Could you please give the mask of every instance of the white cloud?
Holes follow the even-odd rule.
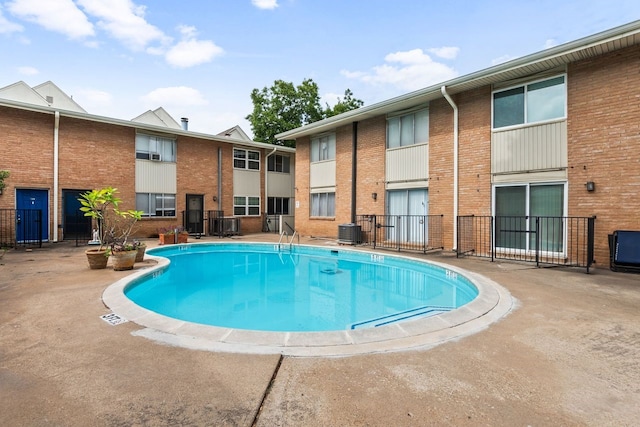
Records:
[[[57,32],[65,35],[71,39],[78,39],[92,36],[95,34],[93,26],[86,16],[76,5],[72,0],[13,0],[6,4],[7,8],[12,14],[28,21],[33,22],[43,27],[48,30]]]
[[[278,7],[279,6],[277,2],[277,0],[251,0],[251,3],[256,7],[260,9],[272,10]]]
[[[135,4],[130,0],[77,0],[78,2],[87,13],[99,19],[98,26],[103,29],[112,37],[118,40],[132,50],[137,51],[143,50],[151,43],[157,41],[161,43],[167,43],[170,39],[159,29],[145,20],[144,15],[146,10],[146,6],[139,6]]]
[[[370,72],[352,71],[344,70],[340,73],[349,78],[354,78],[373,85],[392,85],[404,90],[415,90],[456,77],[458,74],[455,70],[441,63],[433,61],[430,56],[426,54],[420,49],[397,52],[389,54],[385,57],[385,64],[373,67]]]
[[[544,49],[546,49],[554,47],[558,45],[558,42],[554,39],[547,39],[544,45]]]
[[[182,86],[173,87],[157,88],[146,95],[142,97],[142,101],[149,107],[166,106],[176,106],[180,107],[189,106],[207,105],[208,102],[199,91],[193,88]]]
[[[33,67],[27,66],[23,66],[18,68],[18,72],[22,75],[29,76],[31,76],[39,74],[39,70]]]
[[[457,56],[459,52],[459,48],[457,47],[442,47],[438,48],[432,48],[428,49],[429,52],[434,54],[435,55],[444,59],[455,59]]]
[[[8,21],[3,15],[2,9],[2,5],[0,3],[0,34],[9,34],[15,32],[20,32],[24,29],[21,25]]]
[[[214,58],[223,54],[224,50],[213,42],[209,40],[197,40],[196,37],[197,32],[194,26],[182,26],[178,28],[182,34],[183,40],[179,42],[168,50],[165,55],[165,58],[168,63],[176,67],[185,68],[209,62]]]

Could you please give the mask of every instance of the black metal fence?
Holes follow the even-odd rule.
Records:
[[[0,247],[35,246],[42,247],[43,222],[42,215],[42,210],[18,209],[0,209]]]
[[[582,267],[586,267],[588,273],[594,261],[595,217],[551,217],[529,216],[472,216],[457,217],[457,256],[475,256],[496,259],[503,259],[535,262],[537,267],[543,264]]]
[[[220,210],[209,210],[207,213],[207,217],[206,221],[207,227],[206,233],[210,236],[215,236],[222,237],[241,234],[240,218],[232,217],[224,217],[224,211]]]
[[[64,218],[63,240],[75,240],[76,247],[82,244],[84,244],[93,239],[92,221],[90,217],[86,217],[83,213],[79,211],[73,214],[66,214]]]
[[[424,253],[432,250],[443,249],[443,215],[358,215],[355,222],[360,228],[360,239],[362,244],[370,245],[374,248],[420,251]]]

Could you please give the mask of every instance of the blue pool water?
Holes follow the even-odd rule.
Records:
[[[136,280],[125,288],[125,295],[138,305],[166,316],[191,322],[237,329],[290,332],[327,331],[375,327],[411,319],[434,315],[455,309],[473,300],[479,292],[469,280],[455,272],[425,262],[383,254],[374,254],[342,249],[330,249],[302,246],[280,250],[272,244],[223,244],[176,245],[153,249],[147,253],[170,258],[169,268]]]

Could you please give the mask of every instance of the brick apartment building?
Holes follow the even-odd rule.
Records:
[[[43,215],[42,240],[53,242],[74,237],[78,227],[85,227],[76,223],[79,204],[76,199],[81,192],[111,186],[118,189],[123,208],[143,210],[144,216],[135,234],[141,238],[157,234],[157,229],[182,224],[192,232],[208,232],[205,220],[208,211],[223,211],[225,216],[239,218],[242,233],[262,232],[265,213],[289,214],[294,192],[294,149],[251,141],[240,128],[234,127],[215,136],[189,131],[186,118],[179,124],[162,108],[147,112],[129,121],[89,114],[50,81],[32,88],[22,82],[0,88],[0,125],[1,143],[0,169],[10,172],[0,199],[0,210],[42,209]],[[30,239],[34,236],[21,236],[21,227],[16,227],[14,240]],[[13,221],[20,222],[20,217],[3,222],[5,227]]]
[[[608,235],[615,230],[640,230],[640,20],[619,27],[372,105],[355,110],[279,134],[279,140],[296,140],[295,212],[297,229],[303,235],[338,237],[340,224],[357,222],[361,215],[442,215],[443,249],[457,251],[458,236],[457,217],[517,215],[527,218],[517,226],[525,237],[533,228],[528,219],[534,216],[595,218],[594,258],[597,266],[607,268],[609,260]],[[561,252],[574,243],[567,240],[573,235],[565,227],[547,236],[548,251]],[[530,249],[531,241],[523,236],[519,243],[522,250]]]

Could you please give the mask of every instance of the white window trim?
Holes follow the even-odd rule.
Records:
[[[261,196],[243,195],[234,195],[233,204],[233,212],[234,216],[253,217],[257,217],[261,216],[262,207],[261,200]],[[248,205],[248,198],[258,198],[258,205]],[[249,214],[249,207],[255,207],[258,206],[258,214]],[[235,211],[236,207],[244,207],[244,214],[240,215],[236,214]],[[240,197],[244,198],[244,205],[237,205],[235,202],[235,198],[240,198]]]
[[[386,118],[385,141],[385,146],[386,150],[404,149],[404,148],[416,146],[421,145],[425,145],[429,144],[430,136],[430,122],[431,124],[430,110],[429,106],[420,106],[418,107],[412,108],[404,111],[387,114]],[[428,136],[427,141],[420,142],[402,146],[394,147],[389,147],[389,119],[401,118],[410,115],[414,116],[413,126],[414,128],[414,140],[415,138],[415,114],[422,111],[427,111],[427,127]]]
[[[336,202],[336,191],[313,191],[310,193],[310,197],[309,210],[310,208],[309,217],[312,219],[331,219],[335,218]],[[323,215],[313,215],[313,195],[320,195],[323,194],[334,194],[334,210],[333,215],[321,216]]]
[[[173,209],[167,209],[163,207],[161,211],[173,210],[175,214],[172,216],[164,216],[152,215],[149,211],[149,214],[143,214],[142,218],[177,218],[178,214],[177,207],[177,195],[173,193],[165,193],[143,192],[136,192],[136,196],[140,194],[144,194],[149,198],[153,195],[159,195],[163,197],[168,196],[173,196],[176,204]],[[138,208],[136,205],[136,209]]]
[[[508,130],[512,130],[520,128],[524,128],[557,122],[567,121],[568,107],[567,73],[561,73],[559,74],[553,75],[538,79],[529,81],[511,86],[505,87],[492,91],[491,96],[491,128],[492,132],[500,132]],[[529,85],[548,80],[551,80],[560,77],[564,77],[564,87],[565,91],[564,106],[564,116],[546,120],[534,122],[527,122],[519,124],[494,128],[494,94],[510,90],[521,87],[525,87],[525,98],[524,107],[525,111],[524,114],[527,119],[527,107],[526,96],[527,92],[526,87]]]
[[[259,172],[261,169],[261,154],[259,150],[253,150],[241,148],[233,147],[232,158],[233,164],[233,168],[239,170],[243,170]],[[236,151],[245,151],[245,159],[237,159],[242,160],[245,162],[245,168],[235,166],[236,159],[235,155]],[[253,159],[249,159],[249,152],[258,153],[258,160]],[[257,163],[258,167],[259,168],[255,169],[249,168],[249,162]]]
[[[311,136],[309,144],[310,151],[309,154],[309,159],[310,163],[319,163],[332,161],[336,161],[337,151],[337,136],[336,132],[327,132],[318,134]],[[333,136],[334,142],[334,158],[319,160],[315,161],[311,160],[313,156],[312,154],[313,150],[313,141],[329,136]]]

